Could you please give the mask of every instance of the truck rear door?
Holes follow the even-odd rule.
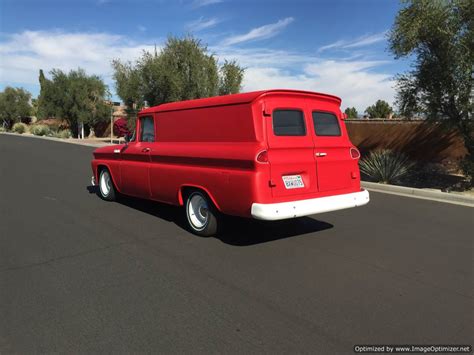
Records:
[[[346,131],[341,120],[339,109],[335,107],[323,107],[316,101],[308,100],[308,114],[311,115],[312,135],[314,142],[314,154],[316,161],[318,187],[320,192],[342,190],[350,188],[353,171],[357,168],[354,164],[358,164],[351,157],[350,152],[351,144]]]
[[[303,99],[289,98],[283,100],[275,99],[265,99],[265,116],[268,147],[268,160],[270,165],[272,194],[273,197],[299,196],[317,192],[316,170],[312,132],[309,125],[310,121],[305,113],[305,103]]]

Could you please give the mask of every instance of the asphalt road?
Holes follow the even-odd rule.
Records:
[[[89,191],[91,148],[29,138],[0,135],[0,353],[158,352],[163,353],[352,353],[354,344],[473,344],[473,297],[473,208],[384,194],[371,193],[371,203],[365,207],[323,214],[311,218],[271,223],[231,218],[227,234],[217,238],[201,238],[184,231],[182,214],[178,208],[131,199],[118,203],[107,203]]]

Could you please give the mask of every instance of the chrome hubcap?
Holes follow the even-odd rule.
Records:
[[[100,180],[100,189],[103,196],[107,196],[110,192],[111,188],[111,181],[110,176],[107,171],[106,173],[105,171],[101,173]]]
[[[192,225],[196,230],[201,230],[205,228],[207,224],[209,217],[208,209],[209,209],[207,202],[203,196],[199,194],[195,194],[188,200],[187,207],[187,211],[188,219]]]

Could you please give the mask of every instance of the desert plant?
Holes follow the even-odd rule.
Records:
[[[13,124],[13,129],[12,127],[13,132],[21,134],[25,133],[27,131],[27,127],[26,124],[20,122]]]
[[[36,125],[32,126],[30,131],[31,131],[32,134],[40,136],[46,136],[51,135],[51,131],[48,126],[39,124],[41,125]]]
[[[461,169],[466,177],[469,185],[472,189],[474,186],[474,163],[471,159],[466,158],[461,161],[460,165]]]
[[[380,150],[372,152],[366,157],[359,162],[361,172],[372,180],[387,184],[398,182],[402,178],[406,177],[412,173],[412,169],[415,165],[406,155],[400,152],[396,152],[389,150]]]
[[[65,130],[60,130],[57,134],[58,138],[64,138],[62,139],[70,138],[72,135],[71,131],[68,129],[63,129]]]

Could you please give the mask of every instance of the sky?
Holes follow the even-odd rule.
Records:
[[[387,35],[401,6],[398,0],[216,0],[21,0],[0,0],[0,91],[6,86],[22,87],[30,91],[35,98],[39,93],[38,73],[41,68],[47,73],[55,67],[65,71],[82,68],[89,74],[99,75],[109,87],[114,99],[118,100],[112,78],[111,60],[134,61],[145,50],[160,49],[169,35],[180,36],[190,34],[200,39],[221,62],[234,59],[246,69],[243,84],[243,92],[266,89],[284,88],[308,90],[336,95],[342,98],[342,108],[355,106],[360,113],[380,98],[392,104],[395,96],[394,77],[410,68],[408,60],[395,60],[388,50]]]

